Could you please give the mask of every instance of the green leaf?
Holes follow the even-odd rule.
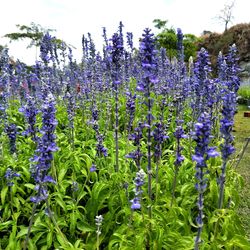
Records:
[[[53,231],[52,230],[48,232],[47,237],[47,246],[49,249],[52,245],[53,239]]]
[[[58,234],[57,232],[56,237],[62,248],[63,249],[67,250],[72,249],[74,249],[73,245],[69,242],[64,240],[66,239],[59,233]]]
[[[64,178],[65,174],[66,174],[68,169],[64,167],[60,169],[58,176],[58,182],[60,183]]]
[[[84,198],[85,195],[88,194],[84,189],[85,188],[80,188],[82,189],[78,192],[77,199],[77,203],[83,198]]]
[[[66,205],[62,198],[60,194],[57,193],[56,197],[55,198],[56,203],[60,205],[62,209],[63,209],[66,213],[67,209]]]
[[[95,227],[90,225],[86,222],[80,221],[82,222],[77,222],[77,228],[83,232],[92,232],[96,231],[96,228]]]
[[[233,247],[233,249],[236,247],[240,247],[242,249],[250,249],[250,242],[244,237],[240,235],[236,235],[228,242],[227,246],[231,248]]]
[[[34,190],[35,186],[34,184],[29,183],[25,183],[24,186],[30,189]]]
[[[4,231],[2,230],[7,229],[9,228],[9,226],[13,225],[14,222],[12,221],[8,221],[4,222],[1,222],[0,225],[0,231]]]
[[[74,235],[76,226],[77,218],[76,213],[77,212],[73,211],[72,212],[70,215],[70,234],[73,235]]]
[[[27,235],[28,231],[28,228],[22,228],[18,233],[16,237],[17,239],[23,237],[21,236]]]
[[[4,186],[1,191],[1,200],[3,206],[5,204],[5,200],[8,190],[8,186]]]

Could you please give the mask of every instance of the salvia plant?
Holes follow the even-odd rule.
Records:
[[[190,59],[188,66],[184,60],[183,35],[181,29],[177,30],[177,58],[169,58],[165,49],[160,48],[152,31],[147,27],[143,32],[137,49],[131,32],[126,32],[121,21],[116,33],[109,37],[107,29],[103,27],[103,47],[100,53],[90,33],[82,36],[82,59],[79,64],[74,58],[74,50],[48,33],[44,34],[40,42],[40,58],[30,67],[19,61],[13,64],[8,55],[8,49],[4,48],[0,55],[0,207],[0,249],[8,249],[150,249],[250,249],[250,244],[237,213],[242,178],[234,168],[234,146],[233,129],[237,95],[240,84],[237,50],[235,45],[229,47],[228,54],[218,54],[217,70],[212,72],[208,51],[203,47],[197,54],[196,59]]]

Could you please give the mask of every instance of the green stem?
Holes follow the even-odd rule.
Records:
[[[119,170],[119,153],[118,136],[119,121],[118,106],[118,88],[116,84],[115,97],[115,172],[118,172]]]
[[[13,205],[13,198],[12,189],[13,188],[9,187],[10,194],[11,208],[12,214],[14,214]]]
[[[170,206],[172,207],[175,197],[175,192],[177,180],[178,170],[178,166],[175,166],[175,171],[173,183],[172,190],[172,197]]]
[[[220,177],[220,184],[219,199],[218,208],[221,209],[223,205],[224,193],[225,184],[226,172],[226,166],[227,162],[226,159],[223,163],[221,176]]]
[[[24,246],[23,250],[26,250],[27,248],[29,238],[30,234],[34,219],[35,212],[37,207],[37,203],[36,203],[33,205],[31,217],[29,225],[27,234],[25,239]]]
[[[100,242],[99,237],[99,231],[97,229],[97,250],[99,250],[99,245],[100,243],[99,240]]]
[[[50,209],[48,199],[46,199],[46,204],[48,211],[49,216],[51,219],[57,231],[61,236],[65,244],[66,245],[64,246],[69,245],[69,243],[67,239],[64,234],[63,234],[56,221]]]
[[[55,168],[54,157],[51,163],[51,167],[53,176],[57,184],[58,181],[57,178],[56,166]]]

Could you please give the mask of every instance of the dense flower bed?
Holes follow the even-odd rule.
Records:
[[[128,33],[124,39],[122,22],[118,30],[109,40],[104,29],[104,45],[102,54],[97,52],[90,34],[82,39],[83,51],[82,63],[78,64],[74,61],[71,49],[57,45],[48,33],[41,40],[40,57],[31,70],[18,60],[15,65],[10,63],[7,50],[3,50],[1,57],[0,92],[1,139],[0,174],[1,178],[0,227],[1,231],[0,246],[4,249],[191,249],[246,249],[250,247],[236,212],[242,179],[234,170],[232,129],[236,107],[236,98],[240,83],[238,75],[237,54],[235,45],[230,47],[227,55],[218,54],[217,76],[212,75],[207,51],[202,47],[195,60],[186,65],[183,60],[182,32],[178,28],[178,57],[170,62],[163,48],[158,48],[150,29],[144,29],[139,49],[133,48],[133,34]]]

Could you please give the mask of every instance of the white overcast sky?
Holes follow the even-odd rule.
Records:
[[[0,45],[8,45],[10,49],[9,54],[15,58],[30,63],[35,62],[35,50],[27,49],[22,42],[13,42],[9,45],[7,39],[2,38],[5,34],[18,31],[15,24],[23,24],[28,25],[33,22],[47,28],[57,29],[54,35],[70,44],[74,45],[77,49],[72,52],[76,59],[81,59],[81,40],[82,34],[91,33],[97,45],[101,49],[102,35],[102,27],[106,27],[109,38],[117,29],[119,22],[122,21],[124,25],[124,31],[133,32],[136,42],[146,27],[153,28],[153,19],[159,18],[163,20],[168,20],[168,25],[177,28],[181,28],[184,33],[191,33],[199,36],[203,30],[208,30],[218,32],[222,32],[225,26],[219,23],[215,18],[228,0],[5,0],[1,1],[0,24]],[[235,5],[233,9],[233,24],[250,22],[250,0],[235,0]]]

